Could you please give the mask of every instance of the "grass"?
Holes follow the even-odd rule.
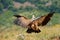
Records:
[[[20,11],[15,13],[11,11],[8,10],[8,11],[3,12],[0,16],[0,25],[9,26],[7,25],[12,25],[15,18],[13,15],[15,14],[19,14],[31,19],[33,14],[34,16],[35,14],[36,19],[38,17],[40,17],[49,13],[50,12],[41,11],[43,10],[38,10],[26,11],[20,12]],[[60,13],[55,13],[52,18],[52,20],[50,20],[50,21],[47,25],[51,26],[50,25],[60,24]]]
[[[51,40],[51,38],[56,36],[60,36],[60,31],[59,30],[60,30],[60,25],[54,25],[54,26],[47,27],[48,26],[40,27],[41,31],[40,33],[30,33],[30,34],[29,33],[26,33],[26,31],[27,29],[26,28],[23,28],[19,26],[16,26],[16,25],[13,26],[4,30],[4,31],[0,32],[0,40]],[[22,36],[24,36],[22,37]],[[25,37],[23,38],[23,37]]]
[[[16,14],[11,11],[5,11],[0,17],[0,40],[53,40],[50,38],[53,38],[57,36],[60,36],[60,30],[59,32],[60,28],[60,14],[59,13],[55,13],[48,24],[46,26],[42,27],[40,27],[41,32],[39,33],[32,33],[30,34],[26,33],[27,28],[23,28],[19,26],[15,25],[14,24],[13,22],[15,18],[13,15]],[[40,10],[33,10],[31,11],[26,12],[28,11],[21,12],[19,11],[20,12],[16,12],[21,15],[25,16],[29,18],[31,18],[33,14],[37,17],[39,17],[48,13],[49,12],[47,12]]]

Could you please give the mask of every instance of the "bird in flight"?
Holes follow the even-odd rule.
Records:
[[[23,27],[28,28],[26,32],[29,33],[33,32],[37,33],[41,32],[41,31],[38,26],[45,26],[51,19],[51,18],[55,12],[50,12],[46,15],[44,15],[32,21],[32,20],[27,18],[27,17],[19,15],[14,15],[16,18],[14,22],[14,23]]]

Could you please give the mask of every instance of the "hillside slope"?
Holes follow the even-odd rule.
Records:
[[[0,40],[54,40],[52,39],[56,40],[59,39],[60,40],[59,36],[60,38],[60,30],[59,32],[60,28],[60,25],[56,25],[47,27],[48,26],[40,27],[41,31],[40,33],[30,33],[32,34],[26,33],[26,29],[24,28],[22,28],[18,26],[18,27],[14,25],[15,26],[10,27],[12,28],[7,28],[7,29],[2,31],[1,33],[0,31]],[[1,30],[1,29],[0,28],[0,30]],[[58,37],[58,38],[57,39],[57,37]]]

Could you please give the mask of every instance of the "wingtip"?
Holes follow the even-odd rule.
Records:
[[[55,11],[51,12],[54,13],[55,13]]]
[[[50,11],[50,13],[55,13],[55,10],[51,10],[53,11]]]
[[[49,13],[53,13],[54,15],[55,11],[53,11]]]
[[[19,15],[12,15],[16,17],[22,17]]]

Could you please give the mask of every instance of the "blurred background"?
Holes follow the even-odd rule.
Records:
[[[4,33],[5,31],[6,33],[10,33],[13,30],[13,34],[11,34],[11,36],[14,36],[15,31],[16,33],[25,33],[25,31],[24,30],[27,30],[25,28],[20,28],[20,26],[18,26],[13,23],[13,21],[15,20],[15,17],[12,15],[19,14],[19,15],[22,15],[30,19],[32,18],[32,15],[35,15],[35,17],[37,18],[37,17],[40,17],[49,13],[49,12],[54,10],[56,12],[46,26],[50,27],[49,26],[53,26],[53,25],[60,25],[60,0],[0,0],[0,33],[1,33],[0,38],[2,38],[1,40],[5,40],[4,38],[6,38],[6,40],[8,40],[9,38],[8,37],[10,36]],[[44,35],[42,35],[40,36],[41,37],[35,40],[40,40],[40,38],[43,38],[43,36],[44,36],[45,39],[46,35],[44,33],[45,31],[43,31],[43,33]],[[32,38],[35,38],[36,36],[35,37],[33,37],[34,36],[33,34],[31,35],[32,36]],[[50,37],[50,35],[47,35],[47,38]],[[55,30],[53,29],[54,32]],[[57,33],[58,30],[56,32]],[[4,35],[2,33],[4,33]],[[30,37],[30,35],[28,35]],[[39,36],[37,36],[37,37],[39,37]],[[56,35],[54,34],[55,32],[53,34]],[[37,34],[40,35],[40,34]],[[46,29],[46,30],[48,30]],[[28,39],[28,40],[30,40]],[[51,33],[51,32],[50,32]],[[41,33],[42,34],[42,33]],[[58,35],[58,34],[57,34]],[[60,35],[60,34],[59,34]],[[26,36],[27,37],[27,36]],[[8,39],[7,38],[8,38]],[[11,40],[11,39],[10,39]],[[43,40],[43,39],[42,40]]]
[[[60,1],[58,0],[0,0],[0,25],[5,25],[3,26],[10,24],[8,25],[13,24],[13,18],[14,20],[13,15],[15,14],[19,14],[27,17],[30,18],[33,16],[31,15],[35,15],[37,17],[44,15],[47,13],[48,13],[53,10],[58,14],[55,14],[52,19],[48,24],[48,25],[59,24],[60,24],[60,20],[59,22],[60,18],[60,13],[59,15],[60,11]]]

